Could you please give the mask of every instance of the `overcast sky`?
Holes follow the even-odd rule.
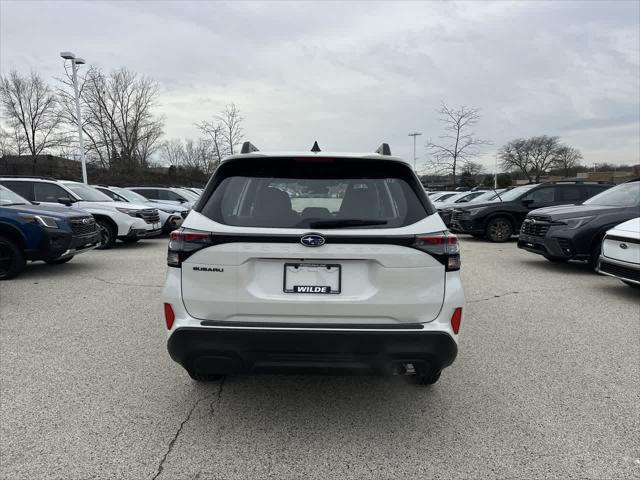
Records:
[[[59,52],[66,49],[107,70],[122,66],[157,79],[161,87],[158,112],[166,117],[166,137],[197,137],[194,122],[206,119],[232,101],[237,104],[245,118],[245,135],[262,150],[308,149],[316,138],[323,150],[370,151],[386,140],[395,154],[412,158],[411,131],[424,132],[418,143],[419,163],[426,158],[424,142],[441,134],[436,112],[441,100],[451,105],[474,105],[483,112],[476,134],[495,143],[485,149],[482,161],[492,172],[495,149],[512,138],[544,134],[557,135],[583,152],[585,165],[595,162],[640,163],[640,10],[638,1],[584,2],[427,2],[279,3],[268,1],[249,3],[188,2],[0,1],[0,64],[3,75],[13,68],[26,72],[33,68],[49,79],[64,72]]]

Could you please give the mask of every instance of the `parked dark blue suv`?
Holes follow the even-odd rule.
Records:
[[[99,245],[100,235],[94,218],[88,213],[61,206],[46,206],[32,203],[8,189],[0,185],[0,280],[8,279],[17,276],[24,268],[27,260],[33,261],[40,260],[53,264],[60,264],[71,260],[75,254],[81,253]]]

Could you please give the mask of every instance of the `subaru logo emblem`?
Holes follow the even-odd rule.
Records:
[[[628,247],[629,246],[625,243],[620,243],[620,245],[619,245],[621,249],[626,250]]]
[[[319,247],[325,244],[325,239],[322,235],[316,234],[307,234],[302,236],[300,240],[302,244],[308,247]]]

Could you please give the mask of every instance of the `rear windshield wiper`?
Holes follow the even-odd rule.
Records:
[[[333,219],[335,220],[313,221],[309,223],[309,228],[330,228],[353,227],[362,227],[367,226],[386,225],[388,222],[385,220],[347,219]]]

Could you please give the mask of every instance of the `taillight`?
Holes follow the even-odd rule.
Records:
[[[214,244],[213,239],[213,235],[209,232],[205,232],[187,229],[182,229],[171,232],[168,250],[167,262],[168,266],[180,268],[183,261],[197,251]]]
[[[461,265],[460,256],[460,250],[457,236],[447,232],[433,234],[417,235],[412,246],[429,254],[445,266],[445,271],[452,271],[459,270]]]
[[[451,324],[454,334],[458,334],[460,328],[462,316],[462,309],[463,308],[460,307],[456,308],[451,318]]]
[[[175,315],[173,310],[171,304],[167,303],[164,303],[164,312],[166,325],[168,330],[172,330],[171,329],[175,320]]]

